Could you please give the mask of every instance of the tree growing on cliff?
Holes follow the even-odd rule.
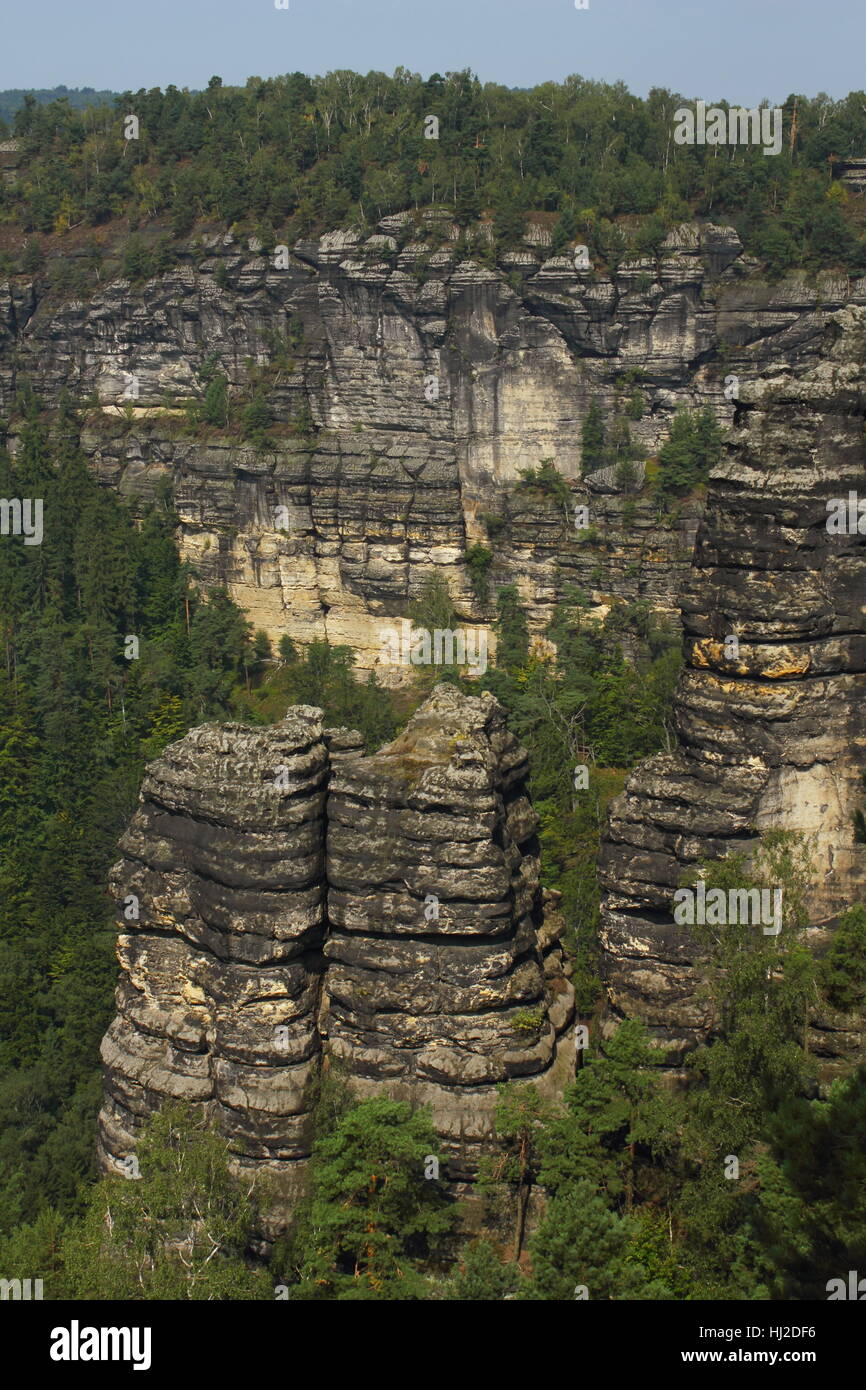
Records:
[[[542,1160],[540,1180],[547,1189],[559,1195],[572,1190],[579,1182],[588,1182],[619,1212],[630,1213],[637,1200],[651,1192],[658,1197],[658,1185],[650,1170],[655,1163],[662,1172],[668,1154],[676,1148],[676,1129],[681,1120],[676,1103],[662,1090],[657,1071],[664,1054],[651,1045],[646,1029],[635,1020],[625,1020],[604,1044],[604,1051],[596,1049],[588,1054],[574,1081],[566,1090],[563,1110],[546,1125],[539,1142]]]
[[[866,991],[866,908],[858,904],[843,914],[834,933],[830,946],[819,965],[819,980],[823,994],[832,1007],[844,1012],[862,1009]]]
[[[688,1258],[704,1296],[763,1296],[756,1269],[756,1245],[751,1219],[757,1198],[758,1158],[770,1118],[790,1096],[806,1096],[813,1085],[814,1062],[808,1050],[808,1021],[818,997],[816,964],[803,938],[808,919],[806,892],[813,873],[810,845],[799,835],[774,829],[766,833],[748,862],[741,853],[702,866],[708,890],[781,889],[782,925],[779,935],[764,935],[760,927],[742,922],[690,927],[705,952],[703,1000],[714,1033],[711,1041],[692,1052],[687,1063],[696,1083],[691,1086],[680,1148],[688,1163],[677,1206],[677,1220],[685,1236]]]
[[[447,1296],[454,1301],[500,1301],[517,1290],[521,1281],[519,1267],[512,1262],[504,1261],[489,1240],[483,1238],[468,1242],[458,1260],[457,1270],[449,1286]]]
[[[262,393],[258,392],[242,411],[242,425],[245,437],[259,449],[265,448],[267,432],[274,421],[274,414],[270,406]]]
[[[598,402],[595,398],[591,403],[581,430],[581,466],[583,476],[603,467],[606,461],[604,415]]]
[[[541,460],[538,468],[527,467],[519,470],[520,479],[516,490],[523,490],[549,497],[562,509],[566,526],[569,525],[569,508],[571,497],[571,492],[566,479],[558,470],[554,458],[546,458]]]
[[[495,1158],[486,1160],[482,1163],[482,1181],[487,1184],[505,1184],[511,1192],[514,1204],[513,1259],[518,1260],[522,1251],[530,1194],[538,1175],[540,1137],[552,1114],[551,1106],[532,1084],[509,1083],[498,1086],[498,1098],[494,1114],[494,1126],[500,1152]]]
[[[554,255],[559,255],[564,251],[565,247],[576,240],[578,235],[578,228],[573,206],[567,203],[562,210],[553,232],[551,249]]]
[[[529,634],[525,612],[520,603],[520,596],[516,585],[511,584],[501,587],[497,593],[497,617],[496,622],[497,640],[496,669],[512,674],[522,668],[528,659],[529,651]]]
[[[481,603],[486,603],[489,593],[489,570],[493,562],[493,553],[491,549],[485,546],[480,542],[476,542],[466,550],[466,562],[469,573],[471,586],[477,600]]]
[[[210,425],[223,428],[227,426],[229,417],[228,383],[226,377],[217,374],[208,384],[202,404],[199,411],[199,416],[202,421]]]
[[[685,495],[705,480],[721,456],[722,433],[711,407],[707,406],[697,413],[678,410],[671,425],[669,436],[658,453],[659,468],[655,491],[657,500],[663,507],[676,497]]]
[[[357,679],[354,652],[349,646],[317,640],[310,643],[300,652],[290,637],[284,635],[280,640],[279,648],[282,664],[275,677],[278,691],[293,704],[311,704],[322,708],[328,723],[357,729],[364,737],[366,750],[373,751],[394,736],[395,729],[394,711],[388,693],[379,686],[374,672],[370,672],[365,683]],[[281,717],[285,706],[282,702],[278,711],[272,710],[272,717]],[[256,715],[259,711],[253,706],[249,712]],[[265,685],[259,693],[268,693]]]
[[[768,1123],[768,1151],[757,1158],[762,1191],[753,1215],[754,1232],[760,1248],[760,1263],[772,1297],[788,1300],[826,1299],[832,1291],[829,1281],[841,1279],[847,1286],[849,1270],[866,1271],[866,1067],[860,1067],[852,1076],[834,1082],[824,1100],[787,1097]]]

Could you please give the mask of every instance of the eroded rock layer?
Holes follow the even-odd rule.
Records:
[[[279,725],[265,729],[210,725],[194,730],[149,766],[141,791],[141,804],[120,845],[124,856],[112,871],[112,885],[124,917],[117,950],[121,968],[116,1015],[104,1040],[105,1094],[99,1138],[101,1161],[109,1168],[131,1152],[139,1125],[166,1097],[207,1105],[225,1134],[237,1142],[244,1163],[290,1174],[294,1161],[310,1152],[308,1080],[321,1052],[316,1020],[322,973],[322,944],[325,930],[324,819],[328,759],[318,710],[296,706]]]
[[[122,913],[117,1014],[103,1042],[105,1093],[98,1140],[102,1165],[114,1169],[132,1154],[140,1124],[169,1097],[203,1105],[236,1147],[238,1166],[275,1174],[289,1198],[310,1148],[311,1083],[325,1051],[342,1060],[361,1094],[373,1087],[427,1105],[455,1160],[452,1177],[470,1173],[489,1124],[496,1083],[511,1077],[550,1079],[573,1004],[553,920],[542,930],[534,820],[525,792],[526,756],[505,728],[503,712],[491,695],[468,698],[439,686],[399,738],[374,757],[363,757],[360,736],[346,729],[322,731],[320,711],[298,706],[272,729],[209,725],[193,731],[151,764],[111,882]],[[326,815],[331,820],[325,877]]]
[[[818,363],[761,379],[741,380],[736,425],[726,456],[713,474],[682,609],[687,661],[676,696],[677,749],[642,762],[613,806],[600,862],[603,887],[602,933],[608,994],[613,1014],[640,1017],[665,1041],[687,1046],[705,1035],[709,1022],[699,995],[695,946],[687,929],[672,921],[672,896],[686,869],[734,850],[746,850],[771,826],[802,833],[811,844],[816,871],[811,894],[814,945],[821,949],[839,911],[859,900],[866,875],[866,850],[853,842],[853,813],[863,797],[859,774],[866,763],[866,550],[863,535],[828,531],[828,501],[866,495],[866,313],[851,307],[831,316]],[[849,1063],[860,1044],[850,1021],[824,1013],[813,1021],[813,1044],[831,1065]]]
[[[638,396],[629,424],[640,460],[655,455],[677,408],[709,404],[726,425],[734,413],[726,380],[814,362],[829,315],[847,302],[866,303],[866,278],[797,272],[767,283],[731,227],[687,223],[671,231],[657,256],[630,257],[612,269],[578,270],[569,255],[552,255],[550,230],[530,224],[522,247],[490,266],[482,228],[465,235],[445,208],[385,217],[371,236],[349,227],[297,242],[281,260],[229,233],[205,232],[197,246],[177,244],[178,265],[141,285],[112,276],[84,300],[51,288],[52,275],[0,280],[0,412],[6,413],[24,381],[50,406],[66,391],[87,412],[81,443],[99,476],[141,511],[171,486],[182,552],[205,585],[225,584],[257,628],[304,643],[323,637],[352,646],[359,668],[396,685],[408,675],[382,658],[381,629],[404,615],[431,575],[444,577],[463,621],[491,626],[497,586],[517,583],[533,633],[543,632],[567,583],[579,584],[601,617],[613,599],[642,600],[671,615],[691,556],[695,516],[682,513],[676,525],[660,524],[651,495],[628,493],[614,478],[599,489],[581,484],[581,430],[594,401],[611,422]],[[262,390],[275,422],[263,447],[212,426],[191,434],[185,426],[187,404],[202,401],[205,364],[218,362],[238,409]],[[548,457],[572,483],[575,503],[589,505],[593,532],[579,536],[556,505],[513,494],[521,473]],[[466,551],[477,541],[494,543],[488,600],[474,592]],[[62,254],[70,263],[87,251],[70,245]]]
[[[573,993],[557,965],[558,945],[552,940],[548,977],[539,939],[540,911],[536,817],[526,796],[527,755],[506,728],[503,711],[492,696],[463,697],[450,686],[440,686],[395,741],[373,756],[341,763],[332,774],[328,814],[329,937],[325,947],[328,1049],[345,1063],[360,1093],[385,1085],[392,1094],[430,1105],[438,1130],[448,1142],[456,1167],[465,1167],[488,1132],[498,1082],[547,1074],[556,1060],[558,1037],[572,1017]]]

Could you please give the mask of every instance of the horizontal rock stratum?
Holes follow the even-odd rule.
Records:
[[[311,1145],[312,1081],[324,1058],[339,1058],[361,1095],[374,1089],[430,1107],[453,1178],[470,1177],[490,1128],[497,1083],[515,1077],[558,1085],[574,1051],[564,1043],[574,1004],[554,927],[542,923],[535,816],[525,795],[526,755],[506,729],[503,711],[491,694],[471,698],[440,685],[394,742],[368,758],[348,730],[323,731],[320,710],[295,706],[277,726],[208,725],[191,732],[150,765],[111,880],[121,915],[117,1013],[103,1041],[105,1092],[99,1131],[100,1163],[110,1171],[132,1154],[141,1124],[168,1097],[204,1105],[234,1146],[238,1168],[269,1173],[290,1200]]]
[[[225,585],[256,629],[306,645],[315,638],[352,646],[359,671],[375,670],[388,686],[406,682],[410,673],[382,657],[382,631],[407,613],[432,575],[444,578],[463,622],[492,628],[496,589],[516,583],[532,633],[542,635],[569,585],[580,586],[601,618],[614,600],[645,601],[664,615],[675,614],[700,511],[697,499],[679,509],[676,522],[659,518],[651,494],[629,491],[608,474],[582,483],[581,432],[594,403],[612,423],[637,391],[641,407],[628,418],[639,461],[656,456],[678,409],[709,405],[724,426],[734,417],[731,382],[794,369],[815,360],[831,313],[850,302],[866,304],[866,277],[797,271],[768,283],[732,227],[690,222],[671,230],[658,252],[580,272],[569,255],[551,255],[550,232],[530,225],[524,247],[491,266],[486,239],[469,237],[442,210],[385,217],[372,237],[347,227],[294,243],[286,266],[232,233],[207,232],[194,244],[176,243],[177,265],[140,285],[112,277],[83,299],[50,287],[54,276],[0,278],[0,415],[9,415],[23,380],[53,409],[64,391],[78,402],[98,401],[82,432],[82,446],[98,476],[142,514],[170,485],[181,551],[205,587]],[[182,427],[188,403],[200,402],[215,361],[238,409],[263,389],[276,426],[264,448],[212,425],[191,434]],[[589,506],[594,535],[579,535],[550,500],[514,489],[522,473],[549,457],[572,486],[574,503]],[[478,598],[466,556],[477,541],[493,550],[488,601]]]
[[[678,883],[701,862],[753,848],[759,835],[772,827],[801,834],[811,847],[815,869],[810,905],[812,945],[821,950],[839,912],[862,900],[866,871],[866,848],[854,840],[853,816],[862,799],[861,773],[866,766],[866,543],[862,534],[834,534],[828,527],[828,505],[853,491],[866,500],[866,310],[853,307],[831,314],[817,361],[763,377],[742,378],[734,432],[710,483],[692,565],[681,602],[687,660],[675,696],[676,749],[641,762],[612,808],[600,863],[604,971],[613,1018],[637,1017],[682,1051],[707,1035],[711,1023],[700,990],[702,968],[690,932],[673,921],[672,898]],[[810,1044],[826,1061],[828,1074],[848,1068],[863,1050],[851,1020],[824,1012],[812,1020]]]

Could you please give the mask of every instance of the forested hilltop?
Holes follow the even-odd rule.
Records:
[[[41,105],[64,100],[71,108],[80,110],[84,108],[113,103],[119,93],[108,90],[99,90],[89,87],[70,89],[62,84],[50,89],[6,89],[0,92],[0,120],[9,123],[13,121],[17,111],[27,103],[31,101]]]
[[[527,213],[546,214],[554,226],[554,251],[579,237],[609,267],[630,251],[654,253],[669,227],[692,216],[734,223],[750,253],[776,275],[793,266],[837,265],[855,271],[866,269],[862,204],[835,177],[846,159],[866,156],[866,96],[858,91],[839,101],[793,94],[784,101],[782,150],[769,158],[760,145],[679,145],[674,141],[675,113],[687,99],[657,87],[643,100],[620,83],[604,84],[575,76],[522,91],[480,81],[468,71],[424,78],[400,68],[393,75],[339,71],[315,78],[296,73],[273,79],[250,78],[244,88],[226,87],[214,76],[204,92],[141,90],[81,111],[70,95],[42,106],[31,94],[0,134],[20,142],[0,190],[0,223],[41,234],[61,234],[126,218],[131,228],[167,222],[175,236],[186,236],[201,219],[244,225],[270,239],[278,227],[295,236],[356,221],[363,226],[402,209],[449,205],[462,226],[482,218],[492,223],[492,249],[503,249],[519,240]]]

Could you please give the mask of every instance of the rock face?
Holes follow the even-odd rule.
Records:
[[[671,895],[683,871],[778,824],[815,835],[819,867],[812,908],[828,926],[863,884],[863,852],[850,833],[864,751],[862,683],[866,664],[861,538],[827,536],[825,500],[865,486],[860,309],[866,304],[866,278],[798,273],[767,284],[730,227],[687,224],[671,233],[657,255],[581,272],[537,227],[497,265],[441,211],[385,218],[371,237],[349,228],[297,243],[279,260],[218,233],[180,251],[178,265],[141,286],[115,278],[82,301],[20,275],[0,283],[0,412],[5,413],[24,379],[51,406],[63,390],[87,410],[82,443],[95,471],[141,511],[170,484],[183,554],[204,586],[225,583],[256,628],[304,643],[319,637],[352,646],[359,669],[395,685],[408,671],[385,666],[382,640],[433,574],[445,578],[463,626],[489,627],[498,586],[515,583],[534,634],[542,633],[567,585],[579,585],[601,617],[617,598],[683,618],[689,662],[677,698],[678,750],[642,764],[614,809],[603,855],[603,940],[612,1014],[641,1016],[663,1037],[690,1046],[707,1028],[696,994],[695,947],[670,918]],[[125,925],[120,1013],[109,1037],[104,1152],[121,1154],[154,1095],[194,1092],[244,1132],[244,1162],[293,1167],[304,1150],[305,1083],[325,1028],[361,1084],[426,1087],[455,1155],[481,1138],[495,1074],[552,1075],[559,1062],[546,1060],[559,1004],[536,992],[544,928],[532,947],[513,857],[528,877],[535,853],[508,811],[511,754],[488,718],[466,708],[475,762],[465,766],[442,745],[418,753],[419,787],[449,776],[484,816],[428,805],[422,816],[436,831],[426,858],[414,832],[416,786],[401,777],[402,745],[364,762],[370,784],[351,782],[360,746],[346,730],[192,734],[152,771],[116,887],[141,898],[141,918]],[[581,482],[581,428],[596,400],[607,416],[629,414],[633,438],[650,463],[678,408],[708,405],[735,430],[733,446],[713,479],[696,553],[702,505],[692,501],[667,522],[607,468]],[[185,429],[185,406],[204,395],[203,367],[216,358],[237,403],[262,390],[276,422],[262,446],[219,428]],[[262,775],[259,803],[221,761],[226,794],[197,818],[197,738],[244,743]],[[264,784],[275,738],[297,739],[311,821],[281,823]],[[336,988],[318,997],[326,956],[317,905],[326,891],[320,798],[330,769],[334,779],[332,922],[327,970]],[[572,502],[589,507],[590,530],[576,533],[568,510],[514,484],[547,457],[570,482]],[[813,1031],[831,1066],[856,1045],[846,1019],[823,1019]],[[492,549],[487,598],[474,589],[466,552],[478,540]],[[291,852],[283,881],[264,842],[271,833],[319,846]],[[390,831],[360,859],[350,846],[364,815]],[[396,1005],[402,978],[426,1001],[410,1027]],[[462,898],[455,884],[475,854],[484,895]],[[389,951],[372,996],[364,979],[380,940]],[[418,921],[423,889],[440,897],[441,921]],[[251,881],[227,877],[233,831]],[[177,805],[161,804],[174,759]],[[246,997],[254,1036],[236,1032]],[[285,1023],[272,1019],[274,998],[288,1001]],[[739,655],[726,657],[724,637],[738,635]],[[437,960],[456,974],[440,989]],[[274,1056],[270,1025],[286,1027]],[[393,906],[385,938],[375,924]],[[459,1116],[476,1105],[475,1129]],[[510,1037],[515,1008],[527,1015]]]
[[[644,1019],[663,1041],[689,1046],[705,1035],[709,1023],[698,997],[699,961],[687,928],[673,924],[672,896],[686,869],[734,850],[748,850],[759,834],[770,827],[803,833],[811,843],[816,872],[811,894],[812,942],[821,950],[838,912],[861,899],[866,873],[866,849],[854,843],[853,812],[862,800],[861,771],[866,765],[866,550],[863,535],[828,531],[828,502],[866,493],[866,313],[853,307],[831,315],[818,362],[764,381],[741,380],[735,433],[711,480],[690,578],[681,601],[687,659],[675,700],[679,748],[641,763],[612,807],[608,837],[602,849],[602,939],[611,1012]],[[851,1021],[825,1014],[813,1020],[812,1043],[831,1071],[850,1061],[862,1044]]]
[[[358,736],[346,730],[322,731],[320,711],[297,706],[274,728],[259,730],[232,724],[195,729],[150,766],[111,881],[123,914],[117,1013],[102,1044],[106,1086],[99,1141],[102,1166],[115,1168],[131,1154],[140,1124],[167,1096],[205,1105],[237,1147],[239,1167],[269,1173],[289,1200],[310,1145],[310,1083],[325,1053],[344,1062],[362,1094],[369,1087],[429,1105],[453,1161],[452,1177],[469,1175],[489,1127],[496,1082],[515,1076],[550,1081],[573,1006],[554,930],[542,931],[534,816],[525,795],[526,756],[505,729],[503,713],[493,697],[469,698],[440,686],[396,741],[373,757],[362,757]]]
[[[556,1060],[557,1041],[573,1013],[573,992],[559,969],[556,942],[548,980],[539,943],[540,912],[536,818],[525,793],[526,755],[506,728],[502,709],[489,693],[475,700],[442,685],[392,744],[373,756],[341,762],[332,775],[329,795],[327,868],[330,933],[325,947],[328,1049],[346,1065],[360,1093],[386,1085],[393,1094],[431,1104],[435,1125],[448,1143],[455,1167],[465,1170],[479,1144],[489,1132],[497,1082],[546,1074]]]
[[[321,987],[325,928],[324,821],[328,759],[318,710],[296,706],[279,725],[259,731],[232,724],[196,728],[149,767],[142,787],[140,807],[120,845],[124,856],[112,872],[112,887],[121,906],[122,933],[117,943],[121,972],[116,1015],[103,1042],[105,1100],[100,1119],[99,1148],[103,1165],[111,1167],[131,1153],[140,1122],[166,1097],[206,1104],[227,1136],[238,1142],[243,1165],[290,1179],[297,1159],[309,1153],[309,1079],[321,1056],[317,1017]]]
[[[180,547],[205,584],[224,582],[258,628],[303,642],[322,637],[351,645],[363,672],[381,665],[381,628],[406,611],[431,573],[445,577],[464,621],[489,623],[493,610],[474,595],[465,550],[488,539],[484,515],[499,516],[490,586],[516,582],[535,631],[542,630],[565,583],[576,582],[602,607],[616,596],[674,613],[691,554],[696,515],[661,527],[649,502],[580,489],[580,430],[592,401],[619,413],[638,384],[644,412],[630,427],[644,455],[655,452],[677,407],[711,404],[726,425],[734,415],[724,379],[813,362],[830,312],[849,302],[866,303],[866,280],[797,274],[771,285],[761,281],[731,228],[685,225],[670,234],[658,257],[627,260],[611,276],[548,254],[540,229],[528,229],[526,247],[489,267],[443,215],[388,218],[371,238],[347,229],[296,244],[280,264],[228,236],[208,235],[171,270],[139,287],[119,278],[101,286],[89,301],[57,299],[40,280],[0,282],[0,412],[5,412],[22,377],[51,405],[64,387],[79,402],[95,396],[83,444],[100,476],[141,507],[168,481],[181,519]],[[183,403],[203,395],[201,368],[215,354],[238,400],[261,384],[278,423],[271,443],[260,449],[215,428],[193,437],[183,431]],[[518,505],[503,517],[503,499],[526,468],[549,456],[575,487],[575,502],[587,503],[599,540],[582,542],[555,506]]]

